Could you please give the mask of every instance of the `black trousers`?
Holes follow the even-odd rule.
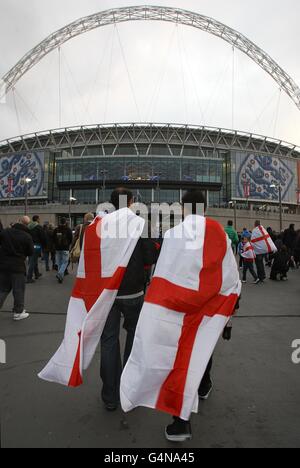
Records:
[[[118,404],[120,400],[120,381],[123,368],[126,364],[131,352],[134,340],[135,333],[139,317],[144,301],[144,295],[136,299],[116,300],[108,317],[101,339],[101,364],[100,375],[103,383],[102,398],[105,404]],[[124,328],[127,334],[123,363],[122,362],[119,337],[120,333],[121,319],[122,315],[124,318]]]
[[[12,292],[14,297],[14,303],[13,312],[16,314],[20,314],[24,311],[25,293],[25,286],[26,278],[24,273],[6,273],[0,272],[0,309],[2,308],[9,294]]]
[[[266,276],[264,262],[265,255],[257,255],[256,258],[256,264],[258,277],[260,281],[264,281],[266,278]]]
[[[255,271],[254,267],[254,263],[250,262],[244,261],[243,268],[243,281],[246,281],[247,277],[247,273],[249,270],[252,276],[253,276],[254,280],[257,280],[258,278],[258,277]]]

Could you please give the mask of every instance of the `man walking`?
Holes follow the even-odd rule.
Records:
[[[266,276],[264,263],[264,259],[267,254],[272,254],[277,252],[277,249],[270,235],[267,231],[261,224],[261,223],[258,219],[255,223],[255,227],[252,233],[251,239],[251,243],[253,246],[256,257],[255,262],[256,262],[257,272],[260,283],[264,283]]]
[[[127,412],[139,406],[154,408],[172,415],[174,420],[165,430],[166,439],[173,442],[183,442],[192,438],[190,419],[192,412],[197,412],[199,402],[199,387],[205,375],[209,373],[212,362],[211,357],[217,342],[237,306],[241,290],[241,284],[238,270],[231,244],[222,227],[216,221],[203,217],[204,195],[198,191],[190,191],[183,198],[185,221],[166,234],[154,277],[146,296],[137,329],[132,352],[122,376],[121,385],[121,399],[123,411]],[[207,398],[211,389],[210,381],[206,394],[201,396]]]
[[[73,236],[71,229],[68,227],[66,218],[62,217],[60,220],[59,226],[55,229],[53,234],[54,244],[56,252],[56,263],[58,268],[58,272],[56,276],[57,280],[61,285],[63,282],[65,273],[68,266],[69,260],[69,252],[71,244],[72,244]]]
[[[26,226],[30,220],[24,216],[20,221],[11,228],[3,230],[0,234],[0,310],[11,291],[14,297],[13,320],[18,321],[28,318],[29,314],[24,309],[26,274],[26,258],[34,255],[34,244]]]
[[[227,225],[225,229],[225,231],[232,243],[232,247],[234,252],[235,252],[236,248],[239,243],[239,238],[238,234],[234,228],[233,225],[233,221],[229,220]]]
[[[103,382],[102,397],[105,406],[108,411],[115,411],[119,404],[120,398],[119,394],[121,374],[131,352],[136,328],[141,310],[144,302],[144,283],[145,279],[144,270],[145,265],[153,265],[157,259],[157,252],[154,242],[150,239],[144,239],[140,238],[138,242],[127,268],[126,272],[120,287],[117,298],[109,314],[101,339],[101,367],[100,374]],[[125,197],[129,208],[133,203],[133,194],[128,190],[120,188],[114,191],[111,196],[111,202],[118,211],[120,208],[120,197]],[[119,337],[120,333],[120,324],[122,315],[124,318],[124,324],[123,326],[127,333],[127,337],[123,362],[121,357]]]
[[[34,246],[34,250],[33,254],[29,259],[29,264],[27,276],[27,283],[34,283],[33,274],[35,275],[35,279],[38,280],[42,276],[39,271],[38,265],[38,261],[42,251],[46,246],[46,239],[43,228],[40,224],[40,219],[37,215],[32,217],[32,222],[28,223],[28,228],[33,241]]]

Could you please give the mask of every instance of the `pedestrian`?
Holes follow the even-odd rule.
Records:
[[[79,225],[76,227],[74,236],[70,251],[70,258],[72,263],[76,263],[79,261],[81,250],[82,252],[83,241],[85,232],[88,226],[94,221],[95,217],[93,213],[88,213],[84,216],[84,220],[83,224]]]
[[[288,280],[287,275],[291,258],[291,256],[288,249],[286,245],[282,245],[278,251],[274,256],[274,260],[272,266],[270,279],[274,281],[278,281],[277,280],[278,275],[280,275],[280,280],[282,281],[286,281]]]
[[[56,277],[59,283],[62,284],[64,279],[65,273],[69,263],[69,255],[70,247],[72,243],[73,239],[73,235],[72,230],[68,227],[66,218],[62,217],[58,226],[54,231],[53,236],[54,245],[56,253],[56,263],[58,270]]]
[[[34,252],[34,247],[32,238],[26,226],[27,220],[29,223],[30,219],[24,217],[20,222],[16,224],[11,228],[5,229],[0,232],[0,310],[11,291],[14,297],[13,320],[18,321],[28,318],[29,314],[25,310],[24,305],[25,301],[26,267],[26,258],[32,256]]]
[[[105,407],[108,411],[115,411],[118,407],[120,400],[120,380],[123,368],[126,364],[131,352],[137,324],[144,301],[144,283],[145,281],[144,270],[145,265],[153,265],[157,259],[157,251],[154,242],[150,239],[146,239],[140,238],[136,246],[127,268],[126,272],[118,292],[116,300],[107,319],[101,339],[101,365],[100,374],[103,384],[102,393],[102,397]],[[133,204],[134,198],[132,192],[126,189],[120,188],[111,193],[111,202],[117,211],[120,209],[120,197],[125,197],[129,208]],[[123,326],[127,333],[123,362],[122,361],[120,349],[120,327],[121,317],[125,317]]]
[[[260,281],[255,271],[254,267],[256,256],[253,246],[250,241],[250,237],[244,237],[242,242],[243,246],[242,249],[241,254],[243,258],[243,278],[242,282],[247,284],[247,272],[249,271],[252,276],[254,280],[254,284],[256,284],[260,283]]]
[[[3,225],[0,219],[0,234],[4,229]]]
[[[236,248],[239,243],[239,238],[238,234],[234,228],[233,225],[233,221],[231,220],[229,220],[225,229],[225,231],[232,243],[232,246],[234,253]]]
[[[46,244],[43,250],[43,256],[45,263],[46,271],[49,272],[50,270],[50,259],[52,264],[52,268],[54,271],[56,262],[55,257],[54,235],[54,229],[53,224],[45,223],[43,227],[46,241]]]
[[[261,223],[258,219],[255,223],[255,227],[252,233],[251,240],[252,245],[253,245],[256,256],[256,261],[255,259],[256,264],[258,277],[261,283],[264,283],[266,276],[264,262],[264,260],[267,254],[271,254],[276,253],[277,249],[273,241],[272,240],[270,234],[266,230],[261,224]]]
[[[295,263],[297,268],[299,268],[300,266],[300,230],[297,231],[297,236],[295,244],[294,255]]]
[[[33,255],[29,259],[29,263],[27,275],[27,283],[34,283],[33,274],[35,275],[35,279],[38,280],[42,276],[39,270],[38,265],[39,257],[41,256],[42,252],[46,245],[46,239],[43,228],[40,224],[40,217],[36,215],[32,217],[32,222],[28,223],[28,228],[34,244],[34,251]]]
[[[166,234],[156,269],[142,309],[131,355],[122,375],[121,386],[121,400],[123,411],[128,412],[139,406],[154,408],[172,415],[174,421],[165,429],[165,435],[168,441],[183,442],[192,438],[191,424],[190,420],[192,412],[197,412],[199,403],[198,392],[206,370],[210,371],[211,357],[217,342],[237,306],[241,290],[241,284],[236,261],[231,244],[222,227],[215,221],[198,214],[199,206],[205,204],[205,199],[201,191],[190,191],[183,198],[185,221]]]

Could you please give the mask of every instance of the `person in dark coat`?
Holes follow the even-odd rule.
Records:
[[[2,308],[10,292],[13,292],[14,300],[14,305],[13,310],[14,316],[14,320],[18,321],[28,318],[29,314],[24,309],[26,274],[26,258],[32,256],[34,252],[34,247],[32,239],[27,228],[24,224],[18,223],[11,228],[3,230],[0,234],[0,309]]]
[[[278,252],[274,255],[274,259],[271,271],[271,274],[270,279],[274,281],[277,281],[277,276],[280,275],[280,280],[283,281],[287,281],[287,274],[289,270],[289,265],[291,257],[289,252],[286,246],[282,245]]]
[[[297,235],[296,231],[295,230],[295,225],[293,224],[291,224],[289,228],[286,230],[285,231],[283,237],[283,242],[289,251],[292,257],[294,255],[294,251]]]
[[[46,270],[48,273],[50,270],[50,258],[52,263],[52,268],[54,271],[56,262],[55,258],[56,250],[55,252],[54,237],[54,228],[52,224],[45,224],[44,227],[43,226],[46,242],[46,244],[43,250],[43,257],[45,262]]]
[[[34,216],[28,226],[29,231],[33,241],[34,247],[34,251],[33,255],[29,259],[29,264],[27,276],[27,283],[34,283],[33,274],[35,274],[35,280],[39,279],[41,275],[38,268],[38,261],[42,251],[46,245],[46,239],[43,228],[40,224],[40,220],[39,216]]]
[[[70,256],[69,252],[73,239],[73,235],[72,230],[68,227],[66,218],[62,217],[60,220],[59,226],[55,229],[53,235],[54,245],[56,252],[56,263],[58,270],[56,277],[59,283],[62,284],[64,279],[65,273],[69,263]]]

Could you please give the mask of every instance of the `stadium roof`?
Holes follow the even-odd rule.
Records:
[[[283,141],[255,134],[218,128],[189,125],[149,123],[116,123],[111,124],[71,127],[38,132],[11,138],[0,142],[0,156],[21,152],[47,150],[56,152],[64,149],[89,148],[93,146],[120,145],[137,145],[137,155],[138,153],[138,145],[150,145],[154,144],[171,146],[194,147],[228,151],[233,150],[272,155],[279,157],[288,157],[300,159],[300,147]]]

